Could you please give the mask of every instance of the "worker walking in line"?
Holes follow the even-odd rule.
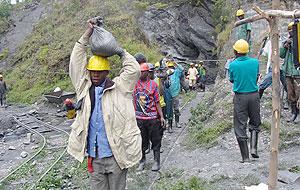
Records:
[[[198,71],[195,67],[194,63],[192,63],[191,62],[190,67],[188,71],[189,81],[189,89],[191,90],[195,90],[196,81],[197,79]]]
[[[198,68],[200,87],[202,91],[205,91],[206,73],[206,68],[204,66],[204,62],[202,61],[200,61]]]
[[[175,127],[176,127],[180,128],[179,121],[180,114],[179,107],[179,95],[181,87],[180,84],[180,79],[182,75],[183,71],[183,67],[179,64],[173,61],[169,61],[168,63],[167,61],[168,69],[168,73],[170,81],[169,80],[170,84],[169,88],[166,88],[165,93],[166,108],[168,124],[168,132],[171,133],[173,132],[173,112],[175,116]]]
[[[0,101],[1,107],[5,107],[6,105],[6,98],[7,88],[6,83],[3,79],[3,75],[1,73],[0,76]]]
[[[86,153],[88,156],[88,170],[90,174],[90,185],[92,190],[125,190],[126,182],[127,169],[138,163],[142,156],[141,147],[142,140],[139,129],[137,125],[132,100],[132,94],[135,84],[138,80],[140,75],[140,67],[134,57],[114,43],[111,43],[107,50],[115,50],[110,54],[118,54],[122,59],[122,69],[120,75],[112,80],[107,77],[110,70],[110,64],[107,58],[94,55],[87,61],[87,53],[89,38],[92,34],[94,25],[96,24],[95,19],[91,19],[87,30],[76,43],[73,49],[70,60],[69,71],[70,77],[73,85],[76,90],[79,108],[76,119],[72,125],[67,149],[68,153],[83,163]]]
[[[151,141],[154,158],[154,163],[152,167],[152,171],[158,171],[160,168],[160,156],[161,140],[162,138],[161,133],[162,127],[166,126],[159,100],[159,93],[157,84],[149,78],[149,67],[147,63],[142,63],[140,66],[141,70],[141,74],[140,78],[136,84],[134,88],[133,98],[137,122],[139,128],[140,128],[142,139],[142,157],[139,165],[138,170],[143,170],[146,162],[146,153],[145,153],[149,146],[149,140]]]
[[[259,98],[257,81],[259,72],[259,61],[256,59],[248,57],[247,54],[249,51],[249,43],[242,39],[236,42],[233,47],[235,53],[236,59],[230,64],[229,69],[229,76],[230,80],[233,84],[234,98],[234,129],[241,153],[242,157],[242,162],[250,162],[249,155],[248,142],[248,138],[246,130],[249,124],[250,138],[250,151],[253,158],[259,158],[257,151],[258,135],[260,131],[259,127],[261,123],[260,110],[260,98]]]
[[[244,24],[239,26],[238,28],[237,39],[240,40],[238,39],[243,39],[247,41],[249,45],[249,53],[251,49],[251,25],[250,23],[246,23]],[[236,17],[240,20],[244,19],[245,18],[245,14],[243,10],[242,9],[238,9],[236,13]]]
[[[289,39],[285,41],[282,48],[280,48],[280,57],[284,59],[284,63],[282,67],[283,70],[286,77],[288,96],[288,100],[290,104],[292,113],[290,119],[287,121],[290,122],[299,123],[300,119],[299,113],[299,109],[297,106],[297,100],[299,99],[300,77],[300,70],[295,68],[294,64],[293,45],[293,35],[295,35],[293,32],[293,27],[294,23],[292,22],[288,25]]]

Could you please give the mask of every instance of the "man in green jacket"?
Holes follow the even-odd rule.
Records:
[[[247,41],[249,45],[249,53],[251,49],[251,24],[249,23],[245,23],[247,24],[240,25],[238,28],[237,39],[240,40],[238,39],[243,39]],[[240,9],[236,12],[236,16],[239,20],[243,20],[245,18],[245,14],[243,10],[241,9]]]
[[[249,124],[250,138],[250,151],[253,158],[259,158],[257,151],[258,135],[260,131],[259,127],[261,123],[260,110],[260,100],[258,92],[257,78],[259,73],[259,61],[256,59],[248,57],[247,54],[249,51],[249,44],[245,40],[241,39],[236,42],[233,47],[235,52],[236,58],[229,66],[229,74],[230,80],[233,84],[234,98],[234,129],[235,133],[240,149],[242,157],[242,162],[250,162],[249,156],[248,143],[247,145],[248,138],[246,129]]]
[[[88,170],[90,174],[90,185],[92,190],[125,190],[127,169],[137,164],[142,157],[141,144],[141,134],[136,122],[135,114],[132,99],[132,94],[135,84],[138,80],[140,75],[140,67],[134,57],[124,50],[119,47],[107,47],[107,49],[119,49],[119,51],[114,51],[113,54],[118,54],[122,59],[122,69],[120,75],[112,80],[107,77],[111,66],[106,58],[95,55],[90,58],[87,63],[87,53],[89,38],[93,31],[94,20],[89,20],[89,28],[76,43],[73,49],[70,60],[69,71],[71,80],[76,92],[79,108],[75,121],[71,126],[71,130],[67,150],[70,155],[81,162],[84,160],[85,155],[88,155]]]
[[[299,98],[300,84],[300,70],[295,68],[294,63],[293,47],[293,43],[292,39],[294,34],[292,28],[294,24],[293,22],[288,25],[289,39],[285,41],[282,48],[280,48],[280,57],[284,59],[284,64],[282,65],[282,69],[285,74],[286,78],[288,94],[288,100],[290,104],[291,108],[292,114],[288,122],[292,122],[296,123],[300,122],[299,109],[297,106],[297,102]]]

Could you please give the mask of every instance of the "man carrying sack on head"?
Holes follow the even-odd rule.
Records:
[[[102,27],[96,25],[98,19],[92,19],[88,21],[89,25],[88,29],[76,43],[73,49],[70,60],[69,70],[72,83],[76,91],[79,106],[77,113],[77,117],[71,127],[72,128],[67,149],[68,153],[81,162],[83,161],[86,154],[88,155],[88,170],[90,174],[90,185],[92,190],[124,190],[126,186],[126,179],[127,169],[138,163],[142,157],[141,146],[141,137],[139,128],[137,126],[134,109],[132,101],[132,94],[135,83],[138,81],[140,74],[140,68],[134,57],[118,46],[113,36]],[[107,77],[110,70],[110,64],[106,57],[118,54],[122,59],[123,68],[119,76],[111,80]],[[93,55],[87,63],[87,47],[89,40],[93,43],[93,37],[97,32],[98,37],[104,38],[101,41],[97,40],[97,46],[94,52],[92,43],[92,52],[99,55]]]

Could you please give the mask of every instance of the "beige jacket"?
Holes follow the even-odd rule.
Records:
[[[134,57],[125,51],[125,55],[123,58],[123,69],[119,76],[113,79],[111,86],[104,90],[102,100],[103,117],[108,140],[114,156],[121,169],[128,168],[136,164],[142,158],[141,145],[141,137],[139,128],[137,126],[134,108],[132,101],[132,94],[134,87],[140,76],[140,68]],[[90,78],[89,73],[86,69],[87,59],[87,51],[88,37],[83,35],[73,48],[70,60],[69,71],[70,76],[77,95],[77,99],[82,101],[81,109],[77,111],[77,116],[74,122],[71,126],[72,129],[70,135],[67,149],[68,153],[81,162],[84,160],[86,150],[88,129],[89,125],[89,120],[91,113],[91,102],[89,92],[89,90],[92,84]]]
[[[196,80],[198,73],[197,69],[194,67],[193,68],[189,68],[188,72],[189,76],[189,79],[192,80]]]

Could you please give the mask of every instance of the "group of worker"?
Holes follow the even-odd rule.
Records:
[[[252,58],[250,53],[251,41],[251,27],[249,23],[239,26],[238,31],[238,39],[233,46],[235,58],[231,59],[227,64],[229,80],[233,83],[233,92],[235,93],[233,102],[234,104],[234,129],[241,153],[242,157],[242,163],[246,162],[250,162],[248,144],[247,126],[249,126],[250,138],[250,153],[253,158],[259,158],[257,149],[258,139],[258,135],[260,131],[261,120],[260,111],[260,98],[262,97],[264,90],[272,84],[272,71],[270,55],[272,51],[270,45],[267,51],[268,58],[267,75],[258,85],[260,75],[259,62],[258,58]],[[299,123],[300,118],[299,114],[300,102],[299,96],[300,92],[300,65],[294,64],[294,56],[300,56],[298,55],[294,55],[293,46],[293,35],[295,35],[293,28],[294,22],[291,22],[288,26],[289,38],[285,41],[284,41],[280,50],[280,58],[284,59],[280,72],[280,78],[284,89],[287,93],[288,99],[291,109],[291,118],[287,121],[290,122]],[[244,11],[240,9],[237,11],[236,16],[240,19],[244,19]]]
[[[204,61],[200,61],[199,64],[190,63],[190,68],[188,70],[187,77],[189,81],[189,88],[190,90],[194,90],[196,89],[196,85],[199,84],[201,90],[204,91],[205,91],[206,73],[206,67],[204,67],[203,62]]]
[[[108,78],[110,68],[110,64],[107,58],[99,55],[93,55],[87,62],[87,50],[89,39],[93,32],[95,21],[91,18],[88,22],[88,27],[86,31],[76,43],[73,49],[70,60],[69,71],[71,80],[77,95],[76,112],[76,117],[72,125],[67,149],[68,153],[81,162],[82,162],[87,155],[88,169],[90,176],[90,183],[91,189],[116,190],[124,190],[126,186],[126,177],[128,168],[138,164],[137,171],[144,170],[146,162],[146,153],[153,149],[154,162],[151,171],[160,171],[160,162],[161,144],[164,130],[166,129],[169,133],[173,132],[174,127],[180,128],[179,120],[180,116],[179,95],[182,89],[182,79],[185,79],[183,66],[178,63],[169,55],[162,59],[154,65],[148,62],[146,57],[141,52],[133,56],[119,46],[117,42],[106,44],[106,53],[113,55],[119,55],[122,61],[122,68],[119,75],[112,80]],[[74,109],[73,103],[66,99],[65,103],[67,110]],[[200,80],[204,81],[205,71],[201,70],[203,78]],[[109,52],[117,49],[122,51],[116,52]],[[200,67],[204,70],[203,63]],[[191,77],[194,74],[190,72]]]

